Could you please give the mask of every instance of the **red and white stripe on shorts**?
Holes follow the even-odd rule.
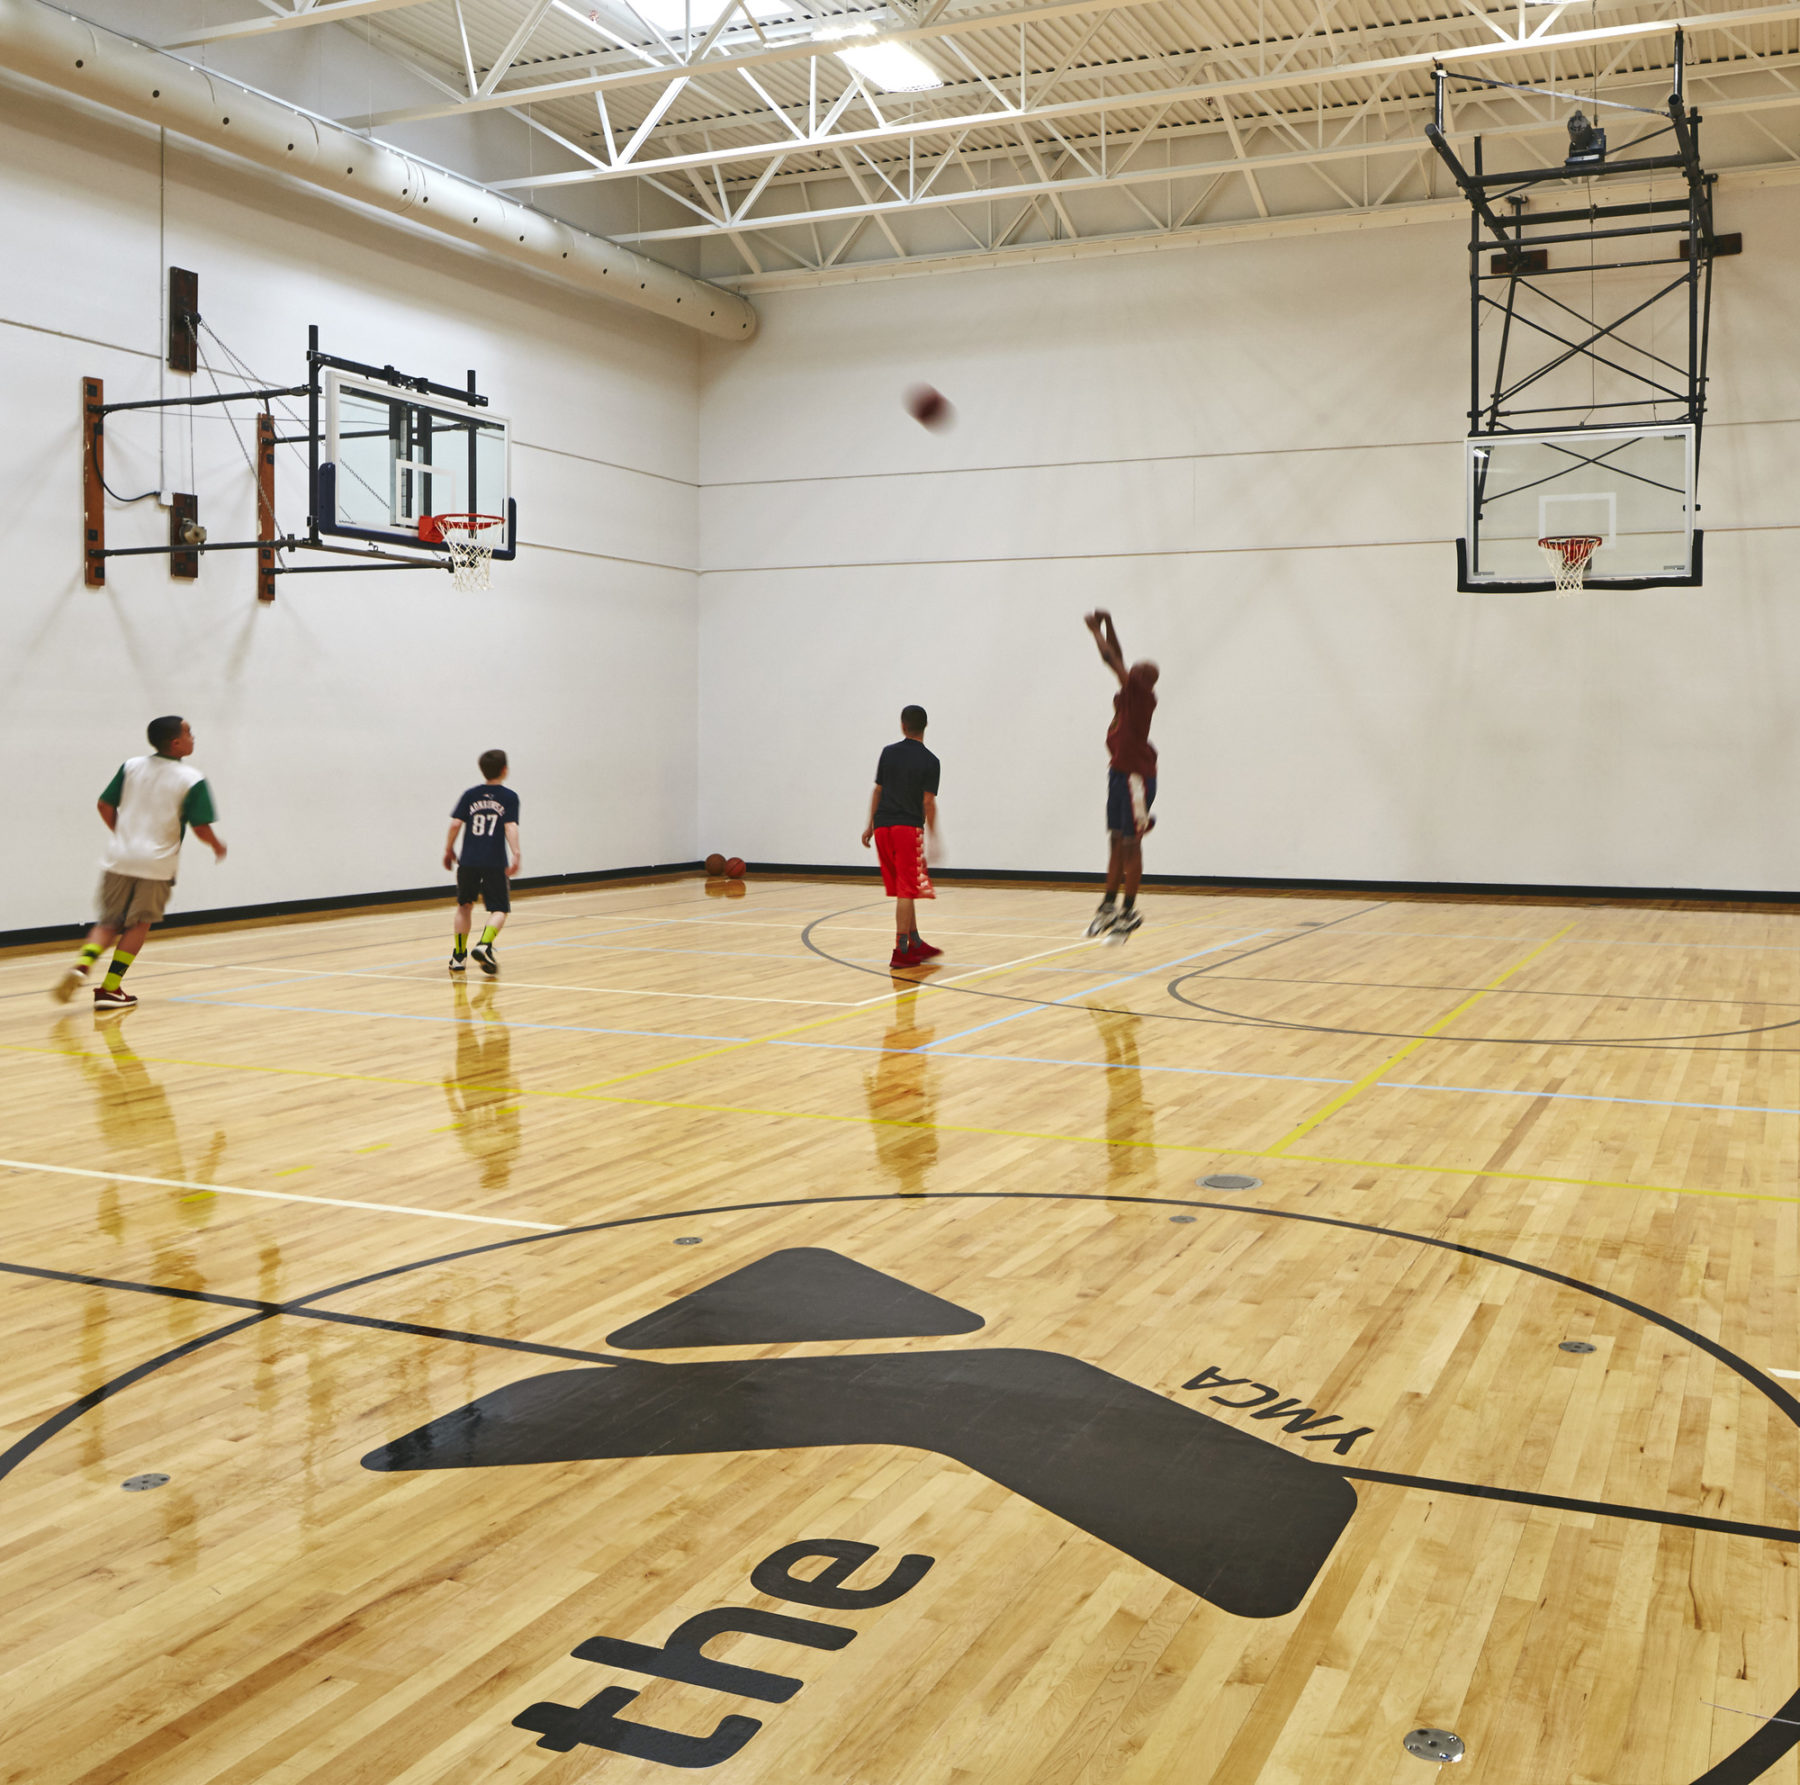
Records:
[[[911,826],[886,826],[875,829],[874,838],[885,890],[888,896],[915,899],[931,899],[935,897],[927,866],[923,829]]]

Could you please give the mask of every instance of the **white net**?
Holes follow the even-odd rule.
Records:
[[[1585,573],[1592,557],[1603,541],[1597,536],[1558,536],[1540,539],[1539,544],[1545,552],[1554,576],[1556,594],[1560,597],[1570,596],[1582,590],[1585,584]]]
[[[504,523],[497,517],[474,515],[441,516],[442,536],[446,547],[453,588],[460,592],[480,592],[489,590],[496,535]]]

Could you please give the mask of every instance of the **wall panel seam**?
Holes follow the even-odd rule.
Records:
[[[1438,439],[1282,446],[1212,453],[1178,453],[1064,461],[1021,462],[1011,464],[913,468],[889,471],[821,473],[783,478],[702,480],[697,487],[704,491],[889,480],[926,477],[949,477],[1020,472],[1068,470],[1163,464],[1196,464],[1226,460],[1389,451],[1407,451],[1436,447],[1461,448],[1464,435]],[[1800,415],[1709,421],[1708,431],[1715,433],[1736,428],[1795,425]]]
[[[661,570],[676,574],[690,576],[699,574],[697,567],[691,564],[679,564],[656,560],[646,560],[569,546],[563,546],[521,539],[520,548],[574,556],[606,562],[625,564]]]
[[[703,567],[696,573],[702,576],[767,574],[872,569],[907,569],[941,567],[1108,561],[1159,558],[1234,556],[1364,550],[1445,549],[1453,543],[1447,538],[1361,541],[1340,540],[1306,544],[1281,543],[1234,546],[1171,548],[1163,550],[1009,554],[986,557],[869,560],[778,564],[751,564]],[[1800,522],[1707,526],[1707,533],[1776,533],[1800,529]]]
[[[92,346],[105,351],[123,353],[157,362],[162,358],[161,353],[122,345],[13,318],[0,316],[0,327],[9,327],[52,336]]]
[[[514,436],[513,446],[573,459],[581,463],[594,465],[670,483],[684,489],[697,490],[701,487],[695,480],[675,476],[641,467],[622,464],[572,450],[524,440]]]

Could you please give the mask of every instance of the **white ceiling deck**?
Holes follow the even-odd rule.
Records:
[[[338,28],[403,64],[437,96],[424,104],[340,121],[389,141],[426,122],[499,110],[523,121],[521,165],[484,180],[555,212],[576,188],[623,182],[638,193],[643,224],[612,237],[738,289],[939,271],[1003,260],[1152,248],[1222,237],[1377,226],[1458,214],[1462,207],[1422,133],[1431,111],[1432,63],[1560,96],[1451,84],[1451,140],[1475,136],[1525,166],[1561,162],[1572,93],[1662,112],[1668,100],[1675,25],[1687,30],[1688,99],[1705,116],[1705,162],[1731,179],[1800,179],[1800,1],[1689,12],[1650,0],[1564,0],[1491,8],[1470,0],[1126,0],[893,0],[851,7],[818,0],[654,0],[314,0],[239,0],[243,19],[163,39],[180,56],[272,34]],[[898,92],[853,69],[839,51],[902,43],[940,85]],[[1658,118],[1607,110],[1614,157]]]

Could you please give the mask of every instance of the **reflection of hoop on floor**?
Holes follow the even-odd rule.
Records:
[[[1559,597],[1566,597],[1580,591],[1584,586],[1586,570],[1594,554],[1603,543],[1601,537],[1590,535],[1558,535],[1539,538],[1538,545],[1546,552],[1555,580],[1555,591]]]
[[[417,526],[420,541],[430,544],[443,543],[447,549],[453,587],[460,592],[480,592],[490,588],[491,566],[498,539],[483,539],[482,534],[505,529],[504,517],[484,514],[458,512],[421,516]]]

